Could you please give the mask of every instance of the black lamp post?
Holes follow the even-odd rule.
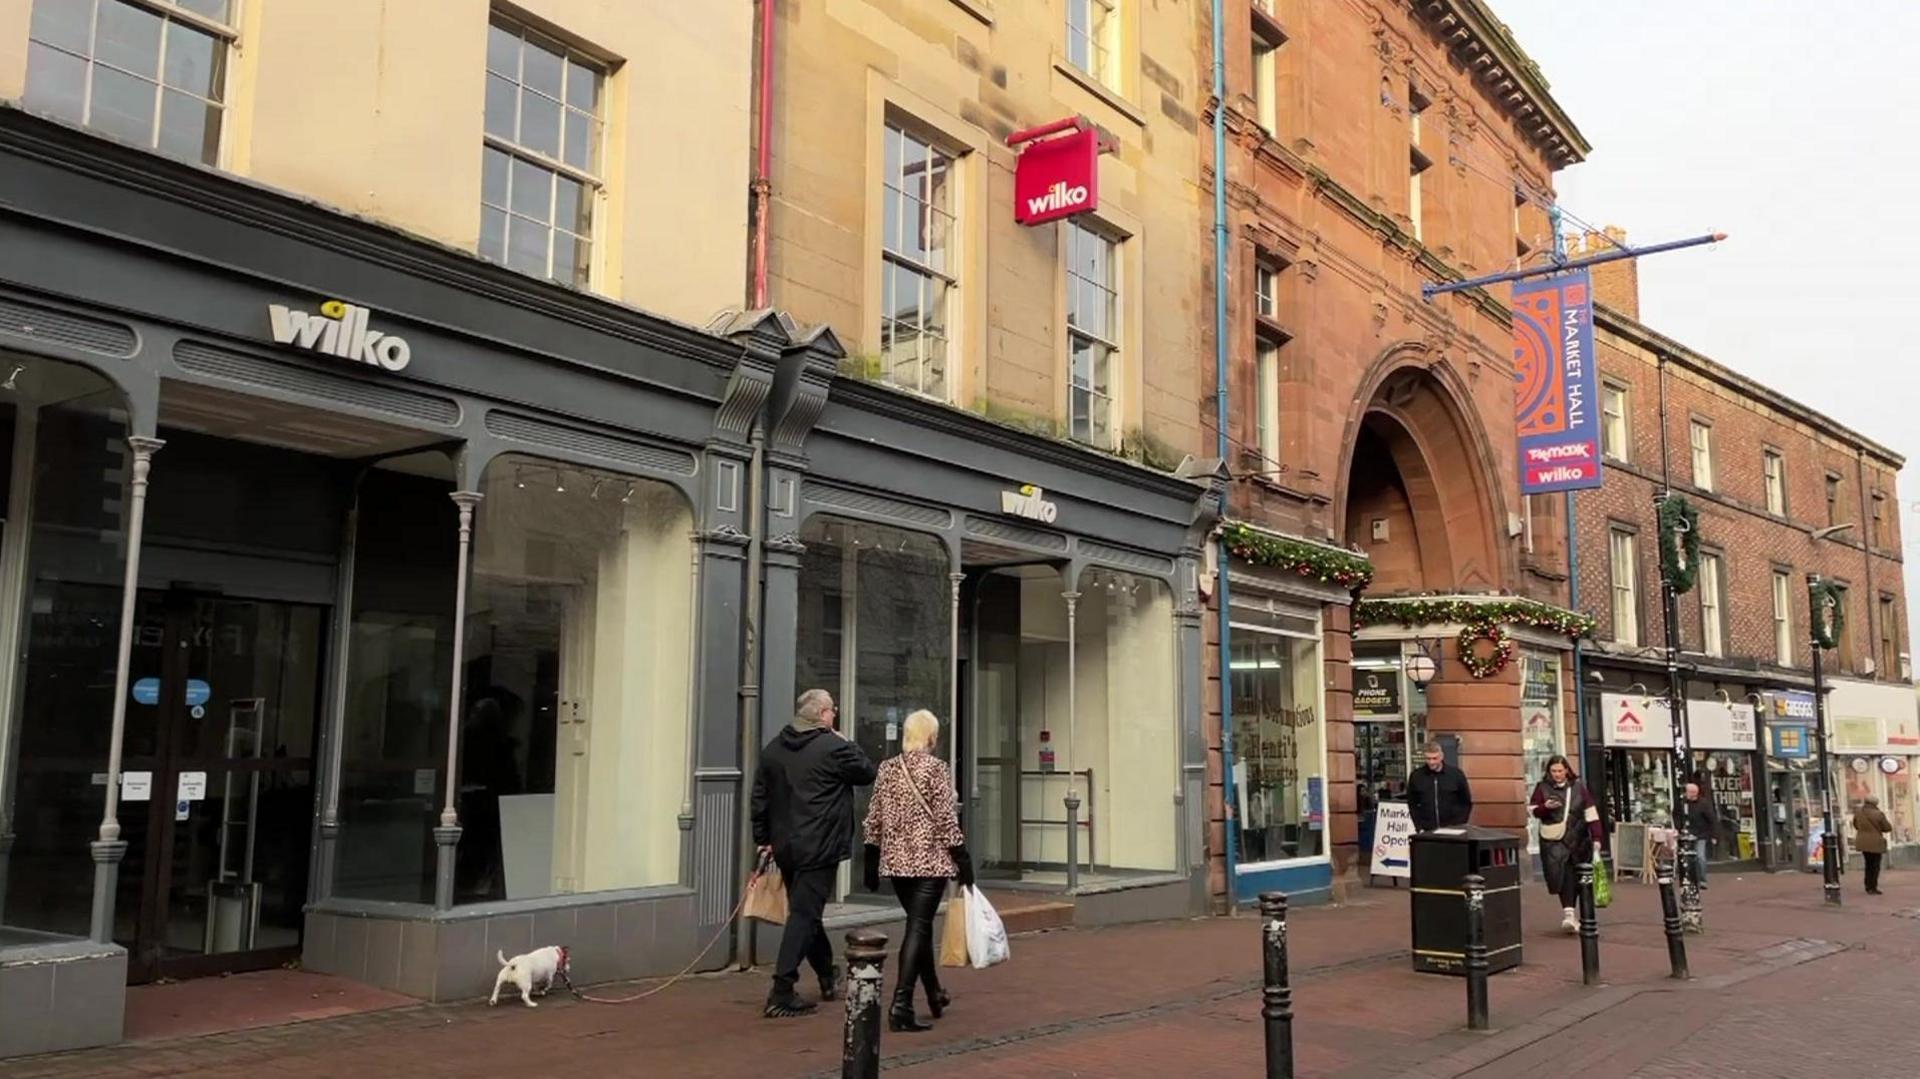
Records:
[[[1668,687],[1667,695],[1672,734],[1674,768],[1672,792],[1672,821],[1676,830],[1676,874],[1679,884],[1680,919],[1685,930],[1699,932],[1705,928],[1699,876],[1700,867],[1695,859],[1695,841],[1686,809],[1685,788],[1691,767],[1686,696],[1681,671],[1677,596],[1672,577],[1663,561],[1661,579],[1665,642],[1664,655]],[[1683,536],[1676,536],[1672,544],[1682,564],[1674,568],[1684,571],[1687,545]],[[1657,508],[1669,497],[1678,498],[1670,489],[1657,492],[1654,499]]]
[[[1830,763],[1823,653],[1836,643],[1844,613],[1838,610],[1836,600],[1827,589],[1824,577],[1809,574],[1809,628],[1815,709],[1815,728],[1823,819],[1821,846],[1824,899],[1828,905],[1842,905],[1842,894],[1837,835],[1838,827]],[[1818,541],[1851,528],[1850,522],[1815,531],[1811,538]]]

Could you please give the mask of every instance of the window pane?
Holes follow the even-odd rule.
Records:
[[[547,257],[550,232],[544,225],[517,216],[510,219],[508,234],[507,266],[521,272],[545,277],[547,271]]]
[[[510,141],[516,138],[516,106],[518,93],[513,84],[497,76],[490,75],[487,80],[485,100],[485,129],[488,134]]]
[[[108,134],[142,145],[152,145],[157,85],[110,69],[95,67],[89,126]]]
[[[523,159],[513,158],[510,208],[515,214],[532,218],[543,223],[551,223],[552,173]]]
[[[587,114],[569,108],[564,115],[564,162],[576,168],[590,172],[597,171],[596,153],[598,142],[599,124]]]
[[[596,116],[599,112],[601,77],[597,71],[571,58],[567,63],[565,104]]]
[[[1071,391],[1069,437],[1079,441],[1091,441],[1092,437],[1090,418],[1090,395],[1083,389],[1076,388]]]
[[[523,52],[523,64],[522,81],[523,85],[556,100],[562,97],[563,61],[561,55],[552,46],[537,39],[531,39],[526,42]]]
[[[179,8],[224,23],[229,22],[231,17],[230,0],[172,0]]]
[[[586,189],[582,184],[563,176],[555,178],[555,210],[553,221],[556,226],[584,235],[590,233],[590,199]]]
[[[82,60],[36,42],[29,45],[28,77],[24,100],[26,107],[76,123],[84,121],[84,111],[87,64]]]
[[[217,101],[222,99],[224,46],[217,38],[177,22],[168,22],[167,27],[165,85]]]
[[[896,254],[901,252],[900,241],[903,213],[902,205],[904,198],[889,186],[882,190],[883,216],[883,250]]]
[[[930,207],[927,213],[927,229],[926,244],[928,265],[935,270],[946,272],[950,264],[949,251],[953,234],[953,218],[944,211]]]
[[[483,207],[479,249],[481,257],[496,261],[504,261],[506,256],[506,244],[507,216],[505,212],[491,207]]]
[[[162,18],[119,0],[100,0],[95,41],[95,58],[134,73],[152,78],[157,77],[163,22]]]
[[[514,32],[496,24],[490,26],[487,59],[487,71],[505,76],[510,80],[517,80],[519,72],[520,39]]]
[[[508,179],[512,159],[505,153],[489,147],[483,150],[483,201],[491,205],[505,207],[508,203]]]
[[[901,141],[901,171],[900,188],[915,200],[923,200],[926,196],[926,177],[928,150],[924,144],[908,135],[903,135]]]
[[[899,189],[900,177],[903,134],[896,128],[889,126],[884,131],[884,166],[883,183]]]
[[[588,238],[572,237],[573,260],[571,281],[576,287],[585,288],[589,284],[590,278],[591,255],[592,243]],[[566,268],[555,257],[556,273],[564,273]]]
[[[221,111],[218,106],[208,104],[199,98],[168,89],[163,96],[159,142],[160,152],[177,158],[211,164],[217,160]]]
[[[523,90],[521,94],[521,119],[518,143],[524,147],[557,159],[560,155],[560,121],[561,107],[556,100],[544,97],[529,90]]]
[[[555,231],[553,237],[552,278],[563,283],[578,284],[582,283],[576,276],[578,261],[577,238],[567,232]]]
[[[38,0],[33,4],[30,37],[33,41],[54,45],[80,55],[88,54],[93,14],[93,0]]]

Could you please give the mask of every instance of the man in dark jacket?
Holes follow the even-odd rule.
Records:
[[[1425,764],[1409,775],[1407,800],[1412,823],[1418,832],[1428,832],[1438,828],[1460,826],[1469,823],[1472,807],[1472,796],[1467,778],[1460,769],[1446,763],[1441,745],[1429,742],[1425,747]]]
[[[1707,887],[1707,869],[1709,854],[1716,837],[1719,821],[1714,801],[1705,795],[1699,782],[1691,781],[1685,784],[1682,806],[1683,821],[1691,835],[1693,842],[1692,853],[1697,886],[1704,891]]]
[[[771,856],[787,887],[788,913],[764,1015],[770,1018],[807,1014],[817,1007],[795,993],[800,961],[805,957],[820,979],[823,1000],[833,998],[836,978],[831,945],[822,925],[822,913],[836,882],[839,864],[849,858],[854,823],[853,790],[873,783],[877,769],[860,747],[840,737],[833,729],[837,711],[830,693],[812,688],[798,698],[794,721],[764,747],[752,788],[751,816],[754,838],[762,856]]]

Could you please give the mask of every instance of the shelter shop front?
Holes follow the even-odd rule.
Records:
[[[1916,831],[1916,768],[1920,766],[1920,719],[1915,716],[1920,700],[1906,685],[1835,679],[1828,700],[1836,790],[1845,794],[1836,800],[1843,817],[1851,850],[1853,812],[1870,796],[1875,797],[1893,825],[1891,840],[1893,860],[1900,865],[1920,860],[1920,831]]]

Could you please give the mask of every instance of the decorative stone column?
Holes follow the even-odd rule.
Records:
[[[127,441],[133,455],[120,628],[118,641],[104,812],[97,839],[89,845],[96,871],[90,925],[92,940],[103,944],[112,942],[119,866],[127,850],[118,817],[127,703],[129,695],[131,651],[137,602],[144,519],[152,458],[165,444],[163,440],[147,436],[131,436]]]
[[[450,494],[459,511],[455,606],[454,611],[445,799],[438,826],[433,831],[436,849],[435,910],[449,911],[454,903],[456,848],[462,833],[457,806],[459,783],[458,763],[460,720],[462,714],[465,625],[469,583],[474,511],[484,495],[475,491],[461,491]]]

